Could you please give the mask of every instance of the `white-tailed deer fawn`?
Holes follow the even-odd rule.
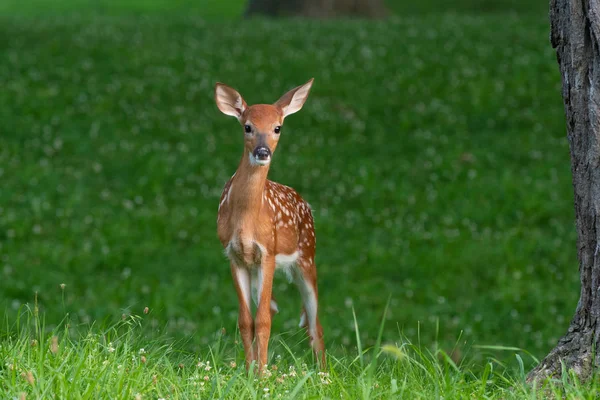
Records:
[[[294,189],[271,181],[267,179],[271,158],[277,146],[285,117],[301,109],[309,93],[313,79],[305,84],[289,91],[273,105],[263,104],[248,106],[240,94],[232,88],[220,83],[215,85],[215,98],[217,106],[224,114],[236,117],[241,124],[244,137],[244,149],[240,164],[232,177],[225,185],[220,201],[217,221],[219,238],[230,261],[231,270],[239,301],[239,327],[245,351],[247,369],[255,360],[260,372],[267,361],[268,342],[270,337],[272,315],[278,312],[277,304],[272,295],[273,276],[277,268],[285,269],[289,279],[296,284],[301,294],[303,305],[300,326],[307,329],[311,345],[321,366],[325,363],[323,334],[317,313],[317,278],[315,260],[315,237],[312,213],[309,205]],[[257,305],[256,317],[252,318],[251,305],[251,296]]]

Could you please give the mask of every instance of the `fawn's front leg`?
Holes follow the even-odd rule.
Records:
[[[252,362],[256,360],[256,354],[253,347],[254,335],[254,321],[252,317],[250,306],[251,298],[251,281],[249,269],[243,267],[239,267],[231,263],[231,270],[239,302],[239,312],[238,323],[245,353],[246,365],[248,371]]]
[[[255,336],[257,343],[257,353],[259,373],[262,373],[262,369],[266,365],[268,357],[268,344],[270,336],[271,326],[271,304],[273,279],[275,268],[275,257],[271,255],[265,255],[262,262],[261,269],[261,273],[259,273],[259,282],[260,293],[258,293],[258,307],[254,323],[255,329]]]

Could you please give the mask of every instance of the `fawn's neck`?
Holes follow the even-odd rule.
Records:
[[[269,169],[269,165],[263,166],[251,165],[248,153],[245,152],[237,169],[235,175],[232,185],[230,197],[237,218],[252,217],[256,217],[260,212],[263,202],[263,192],[265,187]]]

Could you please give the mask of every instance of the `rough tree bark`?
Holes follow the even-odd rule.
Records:
[[[373,18],[379,18],[386,15],[386,10],[383,0],[249,0],[245,14],[246,16],[259,15],[263,15],[276,17],[281,16],[301,16],[315,18],[328,18],[344,16],[349,16]]]
[[[570,149],[575,203],[578,253],[581,288],[580,299],[568,331],[559,341],[557,345],[527,377],[530,382],[552,376],[561,376],[561,361],[569,369],[573,370],[583,379],[589,378],[594,368],[600,366],[600,264],[600,58],[599,50],[600,26],[600,0],[550,0],[551,42],[556,51],[562,77],[562,92],[567,123],[567,133]]]

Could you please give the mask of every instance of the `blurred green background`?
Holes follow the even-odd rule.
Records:
[[[315,84],[304,109],[287,120],[269,178],[296,188],[315,209],[321,316],[328,346],[334,354],[355,345],[352,312],[354,306],[364,341],[373,343],[386,300],[392,296],[383,341],[399,341],[401,333],[426,345],[485,344],[518,346],[542,357],[566,329],[579,295],[571,178],[558,68],[548,38],[547,1],[388,1],[392,15],[386,20],[241,19],[245,0],[171,1],[3,0],[0,5],[0,309],[10,326],[21,305],[32,302],[36,291],[49,328],[69,313],[75,324],[114,320],[150,307],[152,326],[184,341],[191,351],[206,345],[223,326],[232,335],[236,327],[237,303],[228,265],[216,236],[216,212],[222,187],[236,169],[242,150],[242,131],[235,120],[219,114],[212,97],[216,80],[237,88],[250,103],[275,101],[282,93],[314,76]],[[279,276],[274,289],[282,312],[274,319],[273,334],[299,337],[300,296]]]
[[[199,18],[220,20],[227,19],[235,19],[240,17],[248,4],[248,0],[88,0],[29,0],[25,2],[18,0],[3,0],[0,4],[0,12],[8,16],[21,15],[36,15],[63,14],[67,12],[88,13],[104,13],[113,15],[152,14],[192,14]],[[404,0],[384,0],[385,4],[391,13],[401,17],[423,14],[442,14],[452,12],[457,12],[470,14],[493,13],[503,14],[508,13],[513,13],[537,15],[547,14],[549,2],[542,0],[455,0],[451,1],[433,0],[419,2]]]

